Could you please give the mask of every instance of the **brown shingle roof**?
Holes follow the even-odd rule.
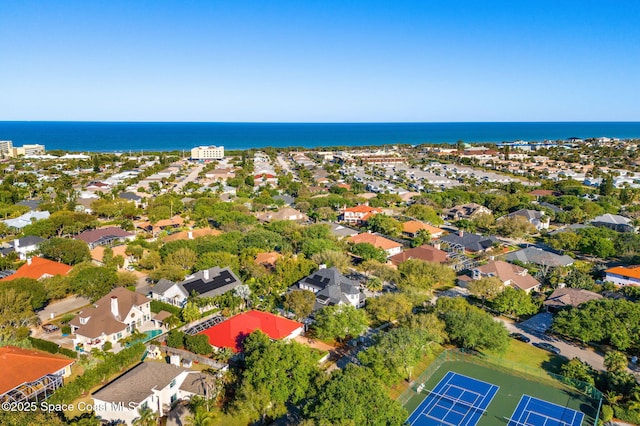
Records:
[[[121,237],[121,238],[134,236],[135,235],[122,229],[117,227],[110,227],[106,228],[102,228],[93,230],[85,231],[74,237],[76,239],[82,240],[88,244],[95,242],[105,237]]]
[[[429,245],[424,245],[418,247],[406,250],[403,252],[390,257],[389,259],[394,265],[398,265],[409,259],[417,259],[429,262],[442,263],[447,261],[447,253]]]
[[[510,281],[511,286],[527,291],[540,285],[540,284],[535,278],[528,274],[526,269],[503,261],[492,261],[487,264],[476,268],[480,272],[485,275],[491,274],[498,277],[501,281],[505,282]]]
[[[396,242],[380,236],[370,233],[361,233],[363,234],[356,235],[349,238],[348,241],[354,244],[364,243],[368,243],[372,245],[377,248],[380,248],[384,250],[387,250],[398,247],[402,247],[402,244]]]
[[[69,324],[78,328],[75,334],[91,338],[99,337],[103,332],[107,335],[115,333],[124,330],[127,326],[123,321],[134,306],[141,306],[150,301],[148,298],[140,294],[121,287],[117,287],[99,300],[95,302],[93,306],[83,309]],[[116,297],[118,302],[118,315],[116,318],[111,311],[111,301],[112,297]],[[80,324],[80,318],[90,318],[86,324]]]
[[[581,304],[592,300],[601,299],[602,295],[584,289],[570,288],[558,288],[547,299],[543,305],[558,308],[567,307],[571,306],[576,307]]]

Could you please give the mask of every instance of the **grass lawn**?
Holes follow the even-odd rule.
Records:
[[[413,372],[413,378],[417,377],[424,372],[429,365],[442,353],[444,349],[441,349],[429,356],[425,356],[414,368]],[[408,388],[409,384],[406,380],[402,380],[401,382],[394,386],[390,388],[389,394],[392,399],[396,399]]]
[[[540,369],[554,373],[559,374],[561,366],[566,360],[564,357],[558,356],[527,343],[522,342],[512,339],[506,352],[502,354],[490,351],[483,352],[492,357],[496,357],[504,360],[505,366],[513,367],[514,369],[526,372],[531,372],[531,370]]]

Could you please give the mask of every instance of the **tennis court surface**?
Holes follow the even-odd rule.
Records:
[[[581,426],[584,417],[583,413],[572,409],[535,398],[527,395],[523,395],[507,426]]]
[[[432,391],[428,392],[426,397],[409,417],[408,422],[411,426],[475,426],[478,422],[498,390],[498,386],[449,371],[440,381]]]

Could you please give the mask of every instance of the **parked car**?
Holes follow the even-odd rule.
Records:
[[[511,337],[515,339],[523,342],[528,343],[530,342],[530,338],[521,333],[511,333],[510,336]]]
[[[50,333],[57,331],[60,328],[54,324],[45,324],[41,326],[45,332]]]
[[[544,342],[539,342],[541,343],[534,343],[534,347],[535,346],[544,350],[546,350],[555,354],[560,354],[560,349],[548,343]]]

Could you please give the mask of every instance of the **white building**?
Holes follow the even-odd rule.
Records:
[[[224,146],[200,146],[191,149],[191,159],[196,160],[220,160],[224,158]]]
[[[94,409],[97,416],[104,421],[123,422],[130,426],[140,415],[140,410],[147,408],[161,416],[166,415],[174,403],[183,399],[188,399],[195,395],[204,395],[213,378],[202,373],[164,363],[152,362],[146,362],[137,366],[100,389],[92,395]]]

